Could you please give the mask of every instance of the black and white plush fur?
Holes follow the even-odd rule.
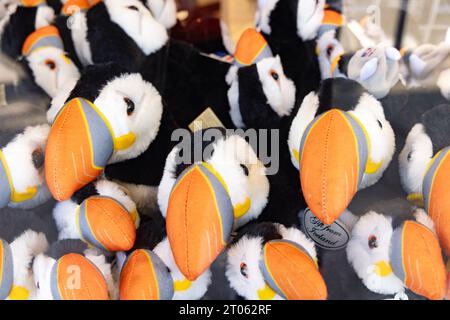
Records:
[[[305,95],[319,86],[321,78],[320,69],[316,52],[316,43],[315,39],[323,18],[324,0],[289,0],[285,1],[277,0],[268,0],[259,2],[257,17],[257,25],[265,37],[274,53],[279,55],[286,73],[287,77],[293,80],[297,89],[297,101],[301,101]]]
[[[84,66],[97,63],[114,62],[119,63],[130,70],[135,71],[143,63],[146,56],[155,52],[165,45],[168,38],[167,32],[163,25],[157,22],[147,7],[140,0],[106,0],[97,4],[86,12],[80,12],[72,16],[58,19],[57,24],[62,30],[63,38],[68,50],[76,52],[79,62]]]

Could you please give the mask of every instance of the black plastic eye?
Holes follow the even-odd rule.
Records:
[[[127,105],[127,115],[129,116],[133,113],[135,109],[135,105],[133,101],[127,97],[123,97],[124,101]]]
[[[279,75],[276,71],[272,70],[270,72],[271,77],[276,81],[280,80],[279,79]]]
[[[326,52],[327,52],[327,56],[330,57],[332,52],[334,48],[333,45],[328,45]]]
[[[139,10],[136,6],[132,5],[131,5],[127,7],[129,9],[135,11],[139,11]]]
[[[381,128],[382,130],[383,126],[380,120],[377,120],[377,122],[380,128]]]
[[[35,168],[37,169],[41,168],[44,164],[44,160],[45,160],[44,154],[41,148],[36,148],[32,153],[32,161]]]
[[[45,64],[50,70],[54,70],[56,67],[56,63],[52,60],[47,60],[46,59]]]
[[[376,236],[372,235],[371,235],[368,240],[368,242],[369,248],[373,249],[378,247],[377,239]]]
[[[243,170],[245,175],[247,176],[249,175],[249,171],[248,167],[243,164],[240,164],[240,165]]]
[[[242,275],[243,276],[247,278],[248,278],[248,274],[247,265],[243,262],[241,262],[240,265],[240,272]]]
[[[413,151],[410,151],[407,156],[407,160],[409,163],[412,159]]]
[[[38,281],[36,284],[37,289],[40,289],[40,284]]]

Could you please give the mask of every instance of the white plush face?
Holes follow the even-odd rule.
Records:
[[[31,230],[27,230],[10,244],[12,255],[13,256],[14,272],[13,289],[16,293],[15,298],[32,300],[36,298],[36,288],[31,267],[32,259],[37,255],[41,253],[47,249],[48,245],[45,235]]]
[[[51,271],[53,266],[56,262],[54,259],[49,257],[42,253],[35,258],[33,265],[33,273],[34,277],[35,285],[37,289],[36,295],[36,299],[41,300],[53,300],[53,297],[50,286],[51,284],[50,280],[51,276]]]
[[[395,294],[403,291],[403,282],[393,274],[390,264],[389,251],[391,239],[393,231],[391,218],[374,212],[370,212],[359,219],[352,231],[352,236],[346,248],[347,256],[348,260],[353,267],[359,277],[369,290],[382,294]]]
[[[275,57],[267,58],[260,61],[256,64],[259,78],[264,94],[270,107],[276,112],[279,117],[289,116],[295,103],[295,99],[296,89],[293,81],[289,79],[285,76],[279,55]],[[226,79],[230,87],[228,93],[228,98],[230,106],[230,115],[235,125],[240,128],[245,127],[240,111],[239,98],[239,78],[237,75],[237,69],[234,65],[230,69]]]
[[[134,158],[141,154],[155,138],[159,130],[163,109],[162,100],[160,94],[150,83],[143,80],[141,74],[125,74],[107,83],[98,96],[93,102],[105,116],[109,121],[116,137],[120,137],[132,133],[136,136],[136,140],[132,146],[124,150],[119,151],[114,154],[110,160],[110,163],[121,161]]]
[[[422,192],[423,181],[428,165],[433,157],[433,150],[432,141],[426,133],[422,124],[416,124],[408,134],[405,145],[399,156],[399,166],[401,182],[404,190],[409,194],[421,194]]]
[[[147,0],[147,6],[149,7],[155,18],[158,22],[165,26],[166,29],[170,29],[176,24],[177,18],[177,10],[175,0]]]
[[[37,194],[33,197],[33,201],[29,203],[25,202],[10,203],[10,205],[26,208],[29,206],[41,204],[50,198],[50,194],[46,186],[44,171],[44,155],[47,138],[49,131],[49,125],[38,125],[40,126],[27,127],[24,132],[18,135],[2,149],[2,151],[8,165],[13,186],[16,192],[21,193],[25,193],[31,188],[38,188]]]
[[[241,239],[230,247],[227,253],[227,258],[226,275],[231,287],[241,296],[249,300],[259,300],[258,291],[264,290],[267,285],[259,266],[259,262],[262,258],[263,241],[263,237],[251,237],[244,235]],[[311,257],[316,260],[316,251],[314,245],[301,231],[296,228],[287,228],[281,225],[275,224],[283,239],[290,240],[301,245],[309,253]],[[273,299],[277,300],[284,299],[276,293]]]
[[[164,26],[155,20],[150,11],[138,0],[103,0],[106,6],[112,21],[118,24],[137,44],[146,55],[153,53],[162,47],[168,41],[168,35]]]
[[[54,47],[46,47],[35,51],[30,55],[26,59],[33,73],[35,81],[50,97],[54,97],[67,82],[79,78],[79,71],[75,65],[65,54],[62,50]]]
[[[226,184],[232,203],[235,208],[240,205],[250,202],[250,206],[247,212],[242,216],[234,221],[236,229],[258,216],[267,203],[267,199],[269,191],[269,183],[265,172],[265,168],[251,147],[243,138],[236,135],[233,135],[225,139],[221,139],[214,144],[214,153],[207,162],[218,172]],[[175,160],[175,156],[178,151],[176,146],[167,158],[163,176],[158,191],[158,202],[161,212],[165,217],[171,190],[176,180],[175,173],[176,165]]]
[[[176,265],[168,239],[166,238],[156,246],[153,251],[157,254],[169,269],[174,283],[174,293],[173,300],[197,300],[203,297],[206,292],[211,281],[212,274],[209,269],[192,282],[185,278]]]
[[[360,99],[358,104],[355,109],[349,112],[358,119],[360,123],[364,126],[370,140],[371,147],[370,154],[370,158],[373,162],[378,163],[382,162],[380,168],[373,174],[365,174],[362,182],[360,188],[364,188],[374,184],[379,180],[390,163],[392,159],[395,149],[395,138],[393,130],[390,124],[385,118],[383,109],[379,101],[367,94],[363,94]],[[304,132],[309,124],[316,116],[319,104],[318,96],[312,92],[305,97],[296,117],[293,120],[289,134],[288,143],[292,162],[296,168],[299,168],[299,164],[296,158],[294,151],[299,149]]]
[[[298,36],[304,40],[310,40],[316,37],[319,28],[321,24],[323,19],[324,13],[325,0],[298,0],[297,23],[297,32]]]
[[[258,74],[266,97],[269,104],[272,108],[280,117],[289,115],[293,107],[294,107],[296,90],[293,81],[289,79],[285,76],[279,55],[277,57],[264,59],[257,63]]]
[[[349,112],[357,118],[366,130],[369,137],[371,146],[370,153],[370,158],[372,162],[378,163],[382,162],[381,166],[376,173],[372,174],[365,173],[360,188],[364,188],[372,185],[380,179],[392,160],[395,150],[395,138],[393,130],[389,122],[386,120],[382,106],[378,100],[368,94],[364,94],[361,98],[358,105],[354,110]]]

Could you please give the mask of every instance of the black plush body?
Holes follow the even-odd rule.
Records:
[[[443,104],[438,106],[437,106],[426,112],[421,116],[421,122],[425,129],[426,134],[430,137],[433,147],[433,154],[435,154],[439,151],[449,146],[450,146],[450,104]]]
[[[152,79],[159,78],[162,89],[162,95],[166,104],[173,115],[178,126],[185,128],[199,116],[206,108],[210,107],[226,128],[234,128],[229,113],[229,107],[227,95],[228,87],[225,80],[230,64],[213,59],[202,54],[191,45],[186,43],[175,40],[169,40],[169,42],[158,51],[148,57],[140,69],[144,79]]]
[[[75,49],[75,46],[72,38],[71,31],[68,27],[68,23],[70,18],[66,16],[60,15],[55,19],[54,24],[58,30],[62,39],[65,51],[80,71],[83,67],[83,66],[79,59]]]
[[[319,87],[321,79],[320,69],[316,52],[316,40],[303,41],[297,34],[297,16],[298,0],[279,0],[270,15],[270,21],[271,33],[267,34],[262,32],[274,54],[279,54],[287,77],[293,80],[297,88],[296,97],[296,102],[301,102],[306,95]]]

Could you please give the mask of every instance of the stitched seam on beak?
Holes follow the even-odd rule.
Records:
[[[187,216],[188,200],[188,196],[186,196],[185,201],[184,208],[185,206],[184,214],[185,218],[184,221],[185,219],[184,227],[185,225],[185,230],[184,230],[186,235],[188,234],[187,230],[188,230]],[[187,273],[190,274],[189,265],[189,245],[188,236],[186,236],[186,265]],[[190,176],[188,182],[186,195],[189,195],[189,193],[191,185],[192,178]]]
[[[431,264],[430,267],[431,267],[433,272],[432,272],[434,280],[433,292],[432,292],[431,296],[434,296],[436,292],[434,291],[436,290],[435,286],[438,282],[436,278],[436,271],[435,273],[436,267],[435,269],[434,264]],[[422,240],[425,245],[425,249],[426,248],[428,253],[430,253],[431,250],[430,249],[428,243],[424,237],[425,236],[421,235],[420,236]],[[419,277],[421,281],[422,284],[423,282],[420,276],[420,272],[419,274]],[[438,295],[438,292],[437,293]]]
[[[327,131],[325,139],[325,146],[324,159],[322,163],[322,169],[326,176],[322,178],[322,192],[321,196],[322,204],[322,213],[328,221],[328,215],[327,211],[326,202],[327,198],[326,197],[327,179],[328,157],[328,153],[329,149],[328,147],[330,131],[331,131],[331,127],[334,117],[334,116],[333,112],[330,116],[329,124],[330,124],[327,129]]]
[[[71,112],[71,108],[68,108],[68,109],[62,120],[62,124],[58,129],[56,143],[57,141],[57,150],[59,150],[60,143],[59,140],[60,142],[59,136],[60,138],[61,131],[64,127]],[[56,166],[53,166],[53,170],[52,177],[55,188],[55,191],[57,195],[57,197],[61,199],[61,189],[59,183],[58,183],[56,178],[57,174]],[[54,159],[53,163],[58,163],[59,161],[59,156],[60,152],[57,152]]]

